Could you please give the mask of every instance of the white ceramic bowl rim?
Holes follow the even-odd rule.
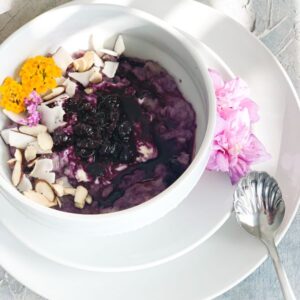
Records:
[[[106,218],[117,218],[122,215],[130,213],[134,213],[143,208],[150,205],[155,202],[160,201],[160,197],[172,189],[174,185],[170,186],[161,193],[145,202],[133,207],[119,211],[102,214],[79,214],[60,211],[42,206],[32,201],[23,201],[27,198],[21,194],[14,186],[4,186],[3,183],[7,180],[0,175],[2,177],[0,181],[0,186],[13,197],[22,202],[33,209],[45,214],[61,219],[74,221],[78,220],[94,222],[101,219],[102,220]],[[175,37],[178,40],[184,40],[186,47],[191,54],[197,58],[197,62],[200,70],[205,70],[206,66],[197,50],[185,36],[166,22],[150,14],[137,9],[125,7],[120,5],[108,4],[68,4],[53,9],[42,14],[29,22],[23,26],[6,39],[1,45],[1,48],[5,47],[14,39],[19,35],[22,34],[22,29],[32,24],[45,15],[48,14],[71,7],[79,7],[83,6],[88,7],[98,6],[100,5],[104,7],[114,7],[120,10],[143,19],[156,25]],[[192,169],[197,167],[203,156],[209,149],[213,140],[216,117],[216,108],[215,97],[211,80],[210,81],[208,74],[203,74],[203,80],[207,90],[208,116],[206,131],[200,148],[193,159],[191,163],[184,173],[176,180],[176,185],[180,185],[181,181],[190,175]]]

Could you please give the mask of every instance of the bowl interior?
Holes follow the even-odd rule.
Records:
[[[92,43],[105,41],[104,47],[111,48],[117,35],[121,33],[124,37],[126,48],[125,55],[157,61],[173,75],[181,91],[187,100],[191,102],[196,112],[197,128],[196,132],[195,153],[199,150],[206,132],[208,119],[208,96],[203,73],[199,68],[195,58],[189,52],[188,41],[176,31],[170,31],[157,24],[150,22],[148,15],[137,14],[133,11],[122,7],[106,5],[101,6],[101,10],[93,9],[92,5],[74,5],[49,12],[41,18],[37,18],[15,33],[5,42],[0,46],[0,63],[1,67],[0,82],[7,76],[16,76],[21,63],[29,57],[41,54],[53,53],[58,47],[62,46],[70,52],[91,48]],[[8,154],[7,147],[2,140],[0,146],[0,174],[2,178],[2,186],[11,185],[11,173],[7,166]],[[6,120],[1,112],[0,119],[0,128],[4,128]],[[55,20],[52,19],[55,11]]]

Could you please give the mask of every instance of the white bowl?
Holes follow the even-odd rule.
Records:
[[[60,230],[83,234],[111,235],[137,229],[162,217],[178,205],[186,197],[196,184],[203,172],[207,163],[214,132],[216,109],[213,89],[205,66],[197,49],[180,33],[164,22],[150,15],[140,11],[115,5],[83,4],[74,4],[63,7],[59,7],[44,14],[25,25],[6,40],[0,47],[0,63],[1,69],[0,82],[6,77],[16,75],[19,65],[28,57],[55,51],[60,45],[71,52],[81,49],[90,48],[90,37],[93,33],[108,39],[108,48],[116,35],[122,33],[126,44],[126,55],[150,59],[157,61],[173,75],[186,99],[192,103],[196,113],[197,128],[196,132],[195,155],[191,164],[175,183],[157,196],[142,204],[122,211],[98,215],[82,215],[63,212],[41,206],[24,197],[11,183],[11,172],[7,166],[8,154],[7,147],[2,141],[0,147],[0,187],[9,202],[27,216],[43,224]],[[5,127],[5,117],[1,113],[0,120],[0,128]]]

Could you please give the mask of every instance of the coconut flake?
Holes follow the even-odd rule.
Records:
[[[75,176],[78,182],[88,182],[89,180],[86,172],[82,169],[78,169]]]
[[[73,62],[73,58],[72,57],[64,48],[60,47],[57,51],[52,57],[54,60],[56,64],[63,72],[64,73],[67,69],[69,65]]]
[[[75,188],[71,187],[68,187],[64,188],[64,195],[68,195],[75,196],[76,190]]]
[[[89,70],[84,72],[69,72],[68,76],[80,83],[85,87],[89,84],[89,80],[91,76],[95,71],[93,67],[92,69]]]
[[[50,171],[54,170],[53,169],[53,163],[51,159],[40,159],[36,160],[34,167],[30,175],[31,176],[38,179],[47,181],[48,182],[51,184],[55,182],[55,173]]]
[[[61,177],[56,180],[56,184],[62,185],[64,188],[72,188],[71,184],[69,182],[67,177],[66,176],[62,176],[64,177]]]
[[[68,78],[64,83],[65,88],[66,90],[65,89],[66,94],[70,97],[73,97],[75,94],[77,86],[77,84]]]
[[[88,190],[84,187],[82,186],[78,186],[76,189],[74,200],[75,207],[83,209],[81,208],[83,208],[85,204],[85,200],[88,194]]]
[[[99,54],[101,57],[105,54],[107,54],[111,56],[117,57],[118,55],[119,54],[115,51],[103,48],[101,48],[98,53],[99,53]]]
[[[102,73],[106,75],[108,78],[112,78],[114,77],[119,65],[119,63],[117,62],[106,61],[104,64],[104,69],[103,67]]]
[[[98,53],[100,50],[100,49],[104,47],[103,44],[104,46],[104,41],[102,35],[96,34],[92,34],[90,39],[92,48]]]
[[[95,67],[99,67],[99,68],[104,66],[104,62],[103,61],[96,52],[93,52],[94,54],[93,53],[94,57],[94,65]]]
[[[39,106],[38,111],[40,112],[41,116],[41,123],[45,125],[48,129],[49,132],[51,133],[57,128],[66,124],[63,120],[63,117],[65,113],[61,105],[56,106],[50,109],[47,105],[43,104]]]
[[[122,35],[119,35],[116,40],[114,47],[114,51],[119,55],[121,55],[125,50],[125,46],[124,41]]]

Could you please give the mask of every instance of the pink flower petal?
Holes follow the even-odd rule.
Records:
[[[213,83],[214,89],[216,90],[220,89],[224,87],[224,81],[219,72],[215,70],[209,69],[208,70],[209,74],[211,79]]]
[[[40,115],[38,111],[37,110],[38,105],[43,102],[42,101],[42,100],[38,93],[37,94],[34,90],[29,96],[28,98],[25,98],[25,103],[28,115],[25,119],[21,120],[21,123],[25,125],[31,126],[35,126],[39,123],[40,119]]]
[[[215,135],[209,160],[207,167],[208,170],[219,171],[228,173],[233,184],[237,182],[240,178],[249,172],[251,165],[255,163],[264,161],[270,158],[263,145],[252,132],[252,123],[259,121],[258,106],[254,101],[249,98],[249,88],[244,80],[237,78],[228,81],[224,81],[218,72],[213,70],[209,70],[210,75],[214,84],[217,103],[217,121]]]

